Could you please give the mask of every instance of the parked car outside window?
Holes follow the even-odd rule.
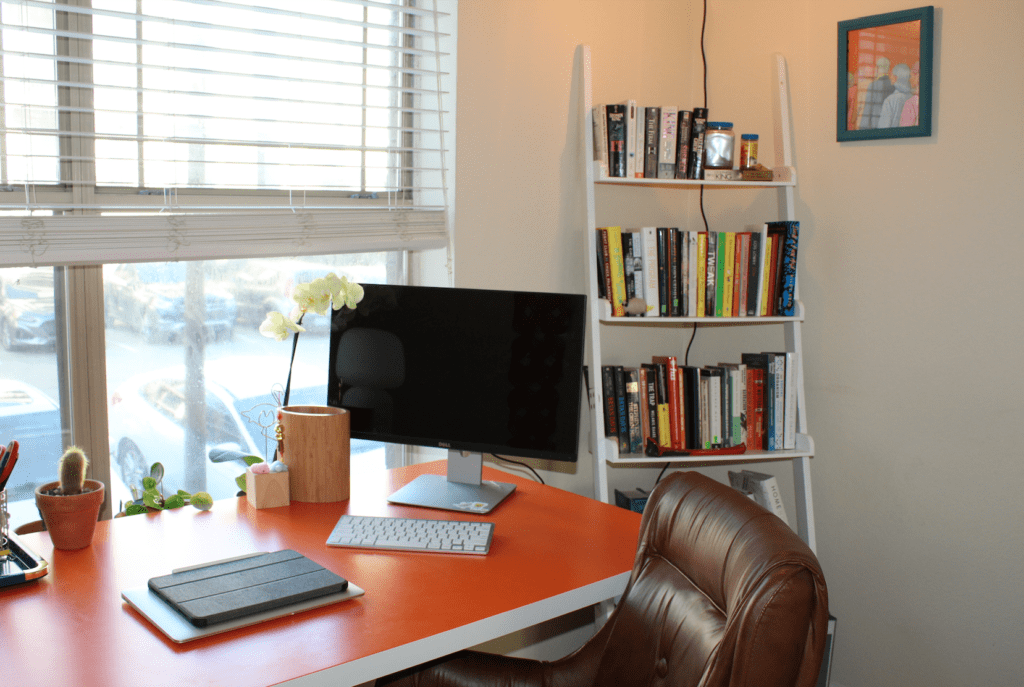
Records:
[[[186,263],[180,262],[119,264],[104,266],[104,302],[107,327],[120,324],[140,333],[148,343],[161,342],[181,337],[185,329]],[[205,304],[205,332],[213,340],[230,340],[233,335],[237,314],[237,305],[232,294],[214,284],[205,283],[203,292]]]
[[[18,268],[3,271],[0,280],[0,345],[7,350],[31,347],[37,348],[52,347],[55,341],[54,286],[54,268]]]
[[[32,499],[36,487],[56,479],[58,462],[63,452],[60,412],[56,402],[35,386],[19,380],[0,379],[0,437],[6,443],[15,438],[19,443],[19,458],[6,489],[9,502]]]

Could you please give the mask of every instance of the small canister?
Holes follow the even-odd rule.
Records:
[[[705,169],[733,169],[734,138],[732,122],[708,122],[705,134]]]
[[[757,165],[757,159],[759,135],[746,133],[741,135],[741,142],[739,167],[742,170],[754,169]]]

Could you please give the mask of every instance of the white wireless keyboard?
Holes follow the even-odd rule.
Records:
[[[428,552],[483,555],[488,553],[493,535],[494,524],[489,522],[344,515],[339,520],[326,542],[328,546]]]

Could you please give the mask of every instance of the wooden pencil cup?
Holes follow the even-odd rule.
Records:
[[[284,406],[278,410],[278,422],[283,435],[279,445],[284,447],[278,458],[288,466],[291,501],[321,503],[348,500],[350,493],[350,417],[347,410],[328,406]]]

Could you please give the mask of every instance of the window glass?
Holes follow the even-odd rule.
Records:
[[[154,461],[164,465],[163,492],[207,490],[216,500],[236,495],[235,479],[245,471],[241,461],[213,462],[208,456],[215,447],[269,458],[274,452],[273,425],[288,374],[293,339],[279,342],[257,331],[269,311],[291,314],[294,287],[333,272],[361,283],[387,283],[389,253],[323,257],[208,261],[185,263],[110,264],[103,267],[111,462],[111,473],[126,485],[139,487]],[[289,403],[294,404],[325,404],[330,317],[306,314],[296,350]],[[384,469],[384,446],[352,440],[352,461],[362,468]]]
[[[19,441],[19,457],[6,487],[14,523],[34,520],[34,488],[57,478],[57,463],[64,447],[59,402],[59,389],[55,340],[54,268],[0,268],[0,440],[5,446],[13,440]]]

